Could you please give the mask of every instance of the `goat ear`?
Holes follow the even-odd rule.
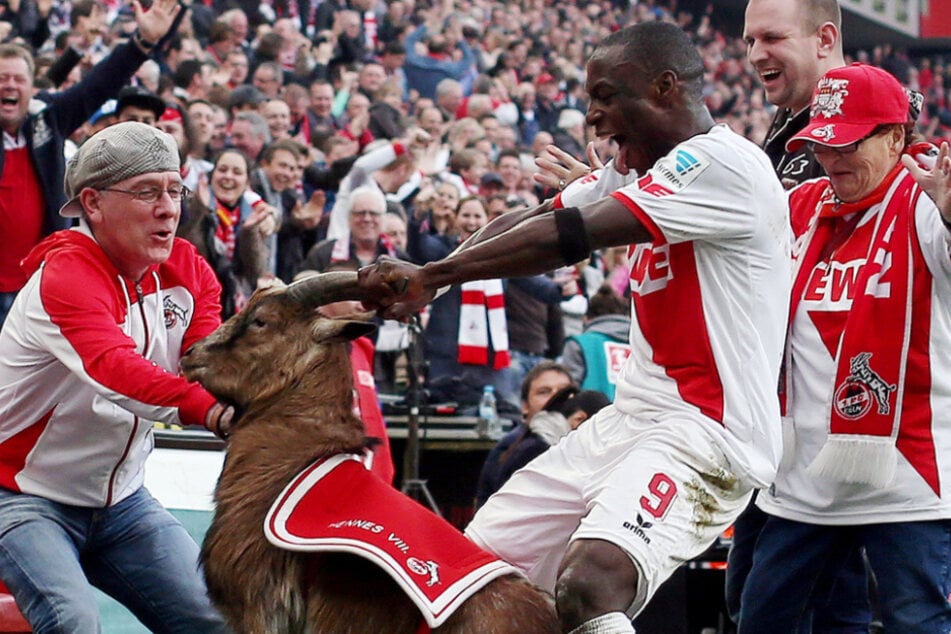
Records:
[[[350,341],[369,334],[375,330],[376,326],[373,322],[364,320],[342,319],[330,319],[321,317],[312,324],[314,343],[324,343]]]
[[[356,339],[362,336],[368,335],[375,331],[377,326],[373,322],[361,321],[346,321],[342,323],[341,336],[348,341]]]

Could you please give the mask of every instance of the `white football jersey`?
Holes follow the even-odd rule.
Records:
[[[613,169],[613,160],[607,163],[604,168],[592,171],[591,173],[568,184],[563,191],[558,194],[555,201],[556,207],[565,207],[578,206],[608,196],[620,188],[636,180],[637,174],[632,170],[625,176]]]
[[[790,239],[786,196],[765,154],[757,146],[721,125],[681,143],[637,180],[612,194],[627,206],[653,234],[655,241],[630,247],[632,303],[631,353],[618,378],[615,406],[625,413],[659,422],[671,418],[693,418],[719,436],[736,475],[756,487],[769,486],[781,458],[781,430],[777,388],[785,334],[791,283]]]

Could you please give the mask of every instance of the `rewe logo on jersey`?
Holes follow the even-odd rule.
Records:
[[[642,296],[666,288],[668,282],[673,276],[670,266],[670,244],[655,245],[642,243],[635,246],[630,257],[631,265],[630,284],[631,292]]]
[[[892,267],[892,258],[891,253],[882,248],[877,248],[870,261],[863,259],[855,259],[845,262],[834,261],[819,264],[811,271],[803,293],[803,301],[819,304],[826,308],[837,309],[848,309],[856,295],[860,293],[877,298],[887,298],[891,296],[891,288],[890,275]],[[858,289],[858,282],[862,269],[869,266],[874,267],[873,271],[867,278],[864,288]]]
[[[813,303],[820,303],[829,308],[849,308],[856,294],[857,280],[864,260],[857,259],[847,262],[837,262],[821,263],[814,268],[805,286],[803,294],[803,301]]]
[[[674,194],[672,190],[659,183],[654,182],[653,175],[649,174],[639,179],[637,183],[640,190],[645,193],[658,198]]]
[[[592,172],[582,178],[579,182],[581,184],[586,184],[598,181],[599,177],[598,172]]]

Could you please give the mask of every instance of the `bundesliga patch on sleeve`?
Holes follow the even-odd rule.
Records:
[[[673,192],[681,191],[697,178],[710,164],[709,160],[702,156],[680,148],[672,155],[668,155],[656,162],[650,173],[653,186],[663,188]]]

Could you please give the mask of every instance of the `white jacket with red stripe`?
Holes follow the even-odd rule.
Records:
[[[190,345],[212,332],[220,322],[220,287],[212,270],[191,244],[177,238],[170,257],[165,263],[151,267],[138,284],[122,277],[84,226],[54,234],[38,245],[22,263],[31,278],[19,294],[0,333],[0,487],[40,496],[62,503],[88,507],[105,507],[119,502],[142,486],[144,463],[153,446],[153,421],[190,425],[202,424],[215,399],[207,391],[179,376],[179,357]]]

